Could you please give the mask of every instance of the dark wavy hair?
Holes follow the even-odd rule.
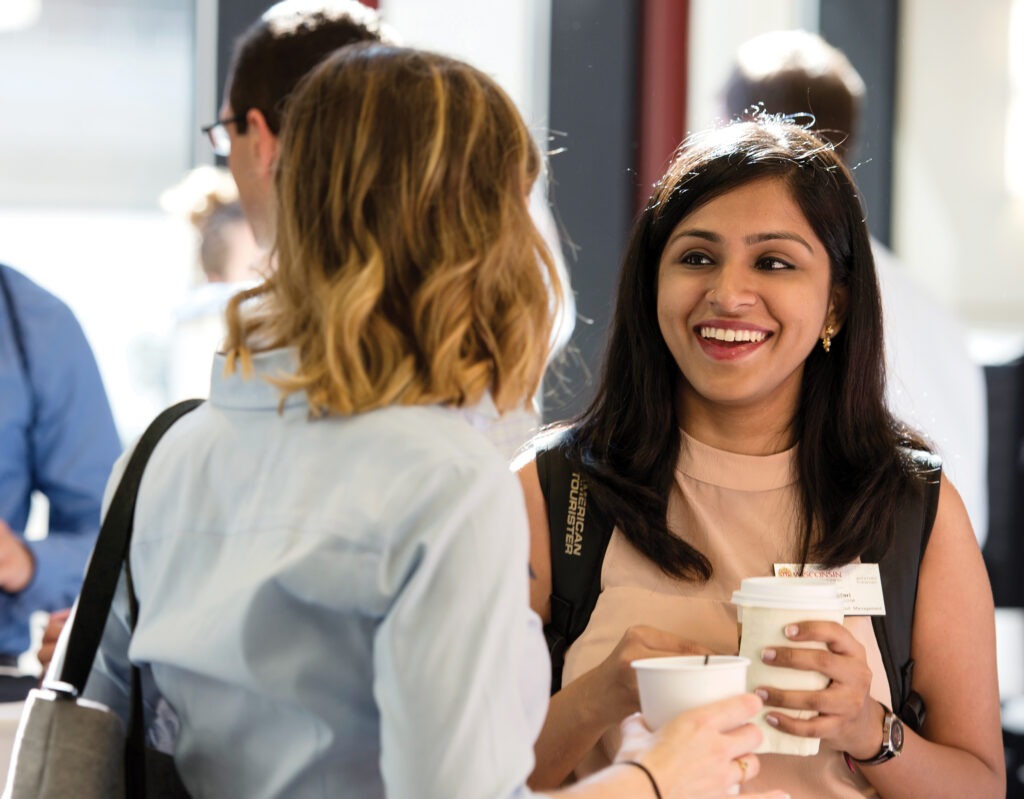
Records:
[[[926,449],[924,442],[894,420],[886,406],[881,301],[868,234],[856,185],[832,146],[786,118],[764,116],[754,121],[738,122],[688,138],[635,222],[619,280],[615,311],[599,389],[591,405],[575,422],[566,443],[570,457],[587,475],[593,500],[605,510],[628,539],[670,575],[697,580],[709,579],[713,567],[706,556],[669,531],[666,518],[668,496],[681,445],[677,390],[681,374],[661,334],[656,311],[659,260],[668,237],[680,220],[715,198],[757,179],[783,180],[828,253],[833,285],[844,286],[848,295],[846,315],[829,353],[815,346],[805,362],[799,406],[790,426],[798,446],[799,504],[802,528],[801,563],[810,557],[832,566],[850,562],[868,549],[889,545],[900,500],[913,481],[913,467],[906,448]]]

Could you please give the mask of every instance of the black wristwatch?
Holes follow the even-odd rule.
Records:
[[[884,713],[881,749],[878,754],[871,758],[863,760],[849,757],[853,762],[864,765],[877,765],[888,761],[900,755],[902,751],[904,740],[904,729],[901,720],[890,709],[883,705]]]

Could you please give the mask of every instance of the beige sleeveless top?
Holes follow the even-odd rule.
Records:
[[[640,624],[661,628],[697,642],[722,654],[738,653],[736,611],[729,599],[743,577],[773,575],[773,563],[797,561],[799,533],[796,523],[796,448],[771,456],[749,456],[721,451],[700,443],[683,433],[680,458],[668,504],[668,527],[709,557],[715,571],[710,581],[702,585],[672,579],[636,550],[617,529],[612,535],[602,568],[602,591],[587,629],[566,653],[564,678],[567,683],[600,664],[612,651],[628,627]],[[811,757],[761,755],[762,773],[744,786],[747,792],[782,788],[795,799],[826,799],[877,795],[862,776],[850,773],[840,753],[822,742],[818,755]],[[847,617],[845,625],[864,646],[873,673],[870,696],[891,707],[889,686],[869,617]],[[608,764],[620,741],[616,726],[586,758],[576,773],[582,777]]]

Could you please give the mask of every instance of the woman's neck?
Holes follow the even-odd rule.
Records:
[[[747,455],[771,455],[787,450],[794,445],[793,414],[779,414],[776,409],[762,409],[756,406],[727,406],[696,401],[688,401],[684,394],[679,401],[681,427],[688,435],[704,444],[724,451]]]

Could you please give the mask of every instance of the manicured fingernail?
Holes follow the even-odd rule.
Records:
[[[760,688],[755,691],[756,694],[762,701],[767,702],[768,698],[768,694],[767,690]]]
[[[784,628],[784,633],[788,638],[792,638],[797,636],[799,632],[799,628],[798,625],[789,625]]]
[[[776,660],[776,650],[771,648],[767,648],[762,651],[762,661],[769,662]]]
[[[773,715],[766,715],[765,720],[770,726],[774,727],[778,727],[779,723],[778,718]]]

